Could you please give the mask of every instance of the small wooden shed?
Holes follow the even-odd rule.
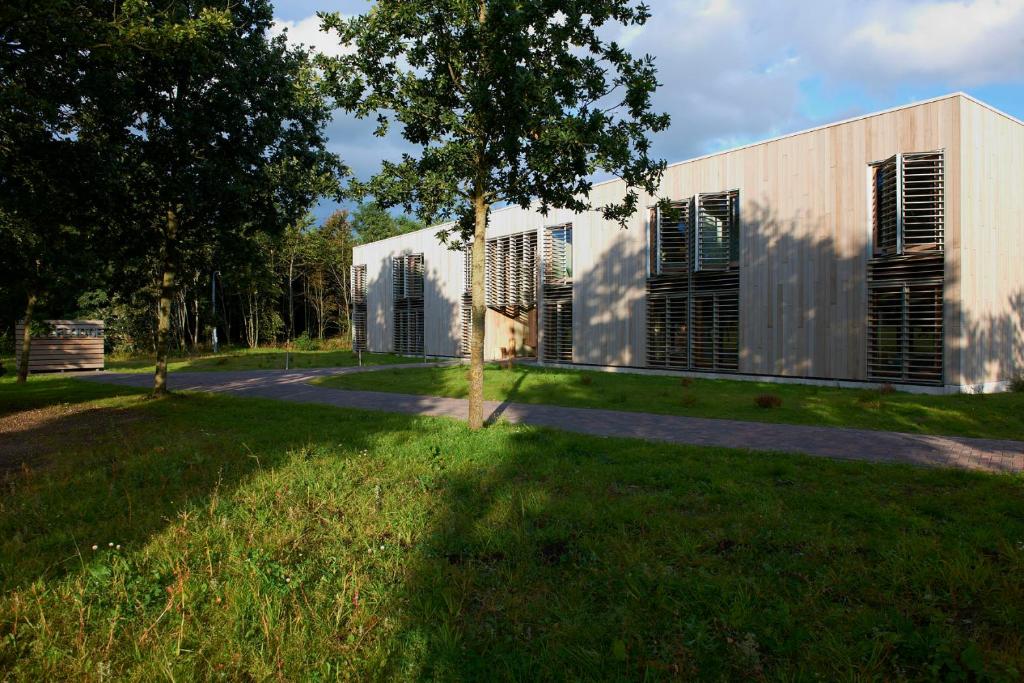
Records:
[[[102,370],[104,366],[104,320],[48,320],[44,322],[49,331],[45,335],[32,337],[29,358],[29,372],[37,372],[81,370]],[[24,327],[24,323],[17,323],[16,328],[16,357],[20,359]]]

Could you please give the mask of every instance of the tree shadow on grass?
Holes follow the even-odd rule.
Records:
[[[967,473],[825,461],[785,455],[766,457],[718,449],[688,449],[623,440],[586,438],[546,430],[498,425],[463,458],[449,458],[431,493],[437,505],[400,590],[404,613],[389,674],[416,679],[702,679],[786,677],[800,671],[829,676],[858,675],[879,676],[1009,672],[1022,662],[1011,644],[1015,627],[1004,609],[1007,600],[1020,610],[1024,596],[1006,578],[1009,539],[1024,532],[1024,516],[1018,515],[1007,529],[999,519],[1016,494],[1010,479],[984,479]],[[979,669],[971,669],[974,646],[981,655]],[[981,501],[1001,501],[986,510]]]

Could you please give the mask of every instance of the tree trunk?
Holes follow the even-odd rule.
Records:
[[[167,363],[169,339],[171,330],[171,307],[174,294],[175,274],[174,252],[178,221],[177,215],[173,209],[169,209],[167,213],[166,231],[162,252],[162,277],[158,310],[158,321],[156,347],[156,366],[154,379],[153,396],[158,397],[168,394],[167,383]]]
[[[472,329],[470,363],[469,409],[469,427],[474,430],[479,429],[483,426],[483,404],[485,315],[486,311],[485,298],[485,232],[489,207],[482,191],[477,191],[473,197],[474,217],[474,240],[472,244],[472,261],[471,284],[472,306]]]
[[[288,341],[292,341],[294,338],[294,265],[295,259],[293,253],[289,258],[288,281],[288,310],[289,318]]]
[[[27,296],[25,316],[23,330],[21,354],[19,360],[16,383],[21,384],[26,383],[29,372],[29,366],[31,342],[31,324],[37,299],[36,291],[29,291]]]

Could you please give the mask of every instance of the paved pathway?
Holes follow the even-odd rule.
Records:
[[[836,458],[955,467],[976,470],[1011,472],[1024,472],[1024,441],[921,435],[856,429],[763,423],[541,405],[487,401],[484,408],[490,418],[602,436],[642,438],[684,444],[799,453]],[[419,364],[317,369],[214,372],[174,372],[168,378],[173,390],[209,391],[360,409],[466,419],[468,407],[465,399],[335,389],[308,384],[318,377],[373,371],[443,365],[450,363]],[[150,386],[153,378],[148,374],[101,373],[82,375],[82,379],[129,386]]]

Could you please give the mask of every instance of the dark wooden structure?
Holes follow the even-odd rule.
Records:
[[[44,320],[49,332],[43,336],[32,336],[29,359],[29,369],[30,373],[41,372],[83,370],[102,370],[104,366],[104,322],[100,320]],[[16,358],[20,358],[24,324],[19,322],[16,326]]]

